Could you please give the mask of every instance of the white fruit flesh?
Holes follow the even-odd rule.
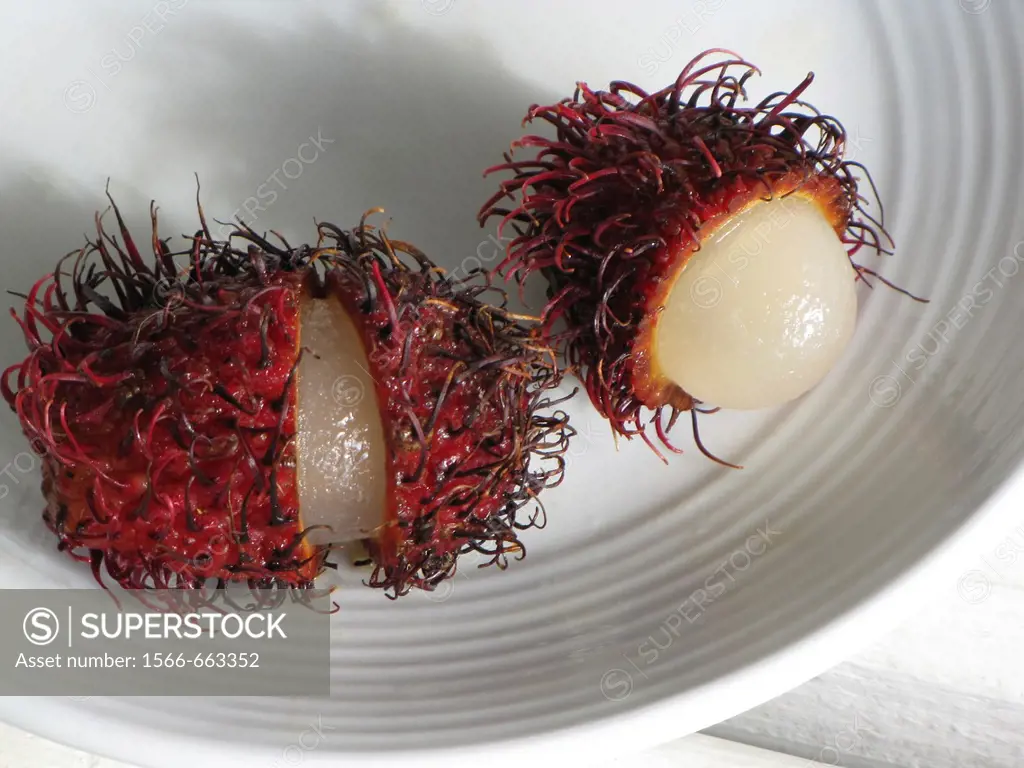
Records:
[[[322,299],[304,298],[300,318],[301,344],[305,349],[299,364],[297,379],[297,471],[301,522],[303,526],[329,525],[332,531],[318,530],[309,534],[308,541],[314,545],[340,543],[365,537],[381,524],[386,501],[385,450],[382,425],[372,378],[364,347],[353,322],[335,296]]]
[[[840,357],[854,333],[857,307],[855,275],[845,248],[815,202],[796,196],[753,204],[711,234],[685,266],[672,289],[655,331],[654,348],[660,372],[693,397],[710,405],[734,409],[757,409],[779,405],[797,398],[820,382]]]

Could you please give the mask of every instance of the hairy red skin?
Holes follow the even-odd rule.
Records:
[[[454,572],[458,555],[471,549],[489,555],[489,563],[505,568],[508,555],[525,556],[517,531],[543,522],[542,507],[524,520],[516,514],[545,488],[560,481],[563,451],[571,434],[564,414],[542,415],[544,393],[560,381],[550,351],[503,309],[483,303],[476,298],[487,286],[455,292],[417,250],[406,244],[367,234],[372,244],[352,267],[330,270],[325,287],[340,299],[351,316],[358,317],[383,420],[388,451],[389,498],[384,524],[366,544],[375,565],[370,584],[402,593],[412,586],[429,589]],[[395,256],[399,251],[419,262],[421,269],[409,269]]]
[[[514,515],[523,504],[536,499],[542,487],[555,481],[561,465],[522,474],[530,452],[543,456],[561,451],[566,439],[564,416],[541,417],[536,414],[544,391],[557,382],[555,371],[543,358],[551,352],[531,339],[505,310],[478,302],[471,292],[453,293],[436,270],[397,268],[385,257],[389,250],[405,249],[417,255],[407,244],[380,244],[356,270],[336,269],[328,273],[327,284],[352,316],[362,316],[360,327],[368,353],[388,445],[389,500],[384,527],[367,544],[376,565],[371,584],[400,591],[407,585],[429,588],[454,571],[457,555],[470,546],[504,568],[509,554],[525,554],[516,532],[537,520],[517,521]],[[372,273],[373,287],[360,277]],[[538,369],[546,372],[538,382]]]
[[[651,342],[668,292],[698,244],[726,219],[758,200],[797,193],[816,201],[847,246],[858,279],[887,281],[854,260],[863,247],[887,254],[884,224],[866,212],[857,174],[871,180],[864,166],[844,159],[845,131],[840,123],[799,99],[813,75],[789,93],[775,93],[754,106],[744,106],[746,81],[759,70],[732,52],[716,49],[695,57],[671,86],[650,94],[630,83],[613,82],[607,91],[595,91],[580,82],[573,97],[551,106],[532,106],[523,123],[540,120],[555,127],[554,139],[531,134],[513,143],[512,149],[539,148],[532,159],[513,159],[512,153],[485,173],[512,172],[478,214],[481,225],[494,216],[517,231],[497,272],[521,281],[538,271],[549,281],[549,301],[543,313],[552,340],[562,343],[570,363],[582,378],[592,402],[620,436],[639,436],[661,455],[647,431],[652,425],[661,443],[676,452],[666,435],[682,412],[690,411],[696,445],[709,457],[698,436],[696,414],[710,411],[659,372]],[[563,320],[567,330],[556,334],[553,329]]]
[[[472,549],[489,552],[501,568],[508,553],[524,553],[516,532],[539,522],[516,515],[543,487],[559,483],[570,429],[564,414],[540,415],[543,392],[560,381],[550,351],[509,314],[475,299],[488,285],[457,292],[413,247],[391,242],[364,224],[350,233],[324,223],[317,246],[275,246],[244,225],[232,235],[249,247],[213,242],[200,207],[201,228],[188,251],[173,255],[157,234],[153,210],[153,265],[144,263],[115,206],[122,242],[108,235],[97,216],[97,237],[33,287],[17,320],[24,332],[29,355],[2,375],[2,391],[42,461],[45,524],[58,536],[59,548],[90,564],[102,585],[102,569],[125,588],[199,588],[241,580],[256,588],[308,588],[329,563],[330,547],[310,545],[302,524],[296,481],[296,377],[302,352],[299,305],[304,296],[336,293],[363,334],[389,448],[390,503],[382,527],[367,545],[376,566],[370,584],[403,594],[413,587],[431,588],[454,571],[457,554]],[[420,269],[413,270],[399,260],[395,250],[412,254]],[[187,256],[189,266],[182,272],[174,261]]]
[[[249,580],[256,586],[307,584],[323,566],[323,556],[303,544],[299,520],[294,458],[295,404],[294,372],[298,351],[298,298],[302,275],[282,272],[262,280],[256,275],[209,275],[188,294],[153,274],[147,289],[155,306],[112,315],[84,311],[88,290],[81,290],[76,305],[62,288],[63,266],[33,286],[20,319],[31,353],[4,373],[3,394],[19,416],[24,431],[41,457],[46,525],[58,536],[60,548],[91,563],[98,576],[101,563],[117,582],[129,587],[194,587],[208,580]],[[85,263],[87,248],[69,262],[76,274]],[[135,251],[127,232],[123,231],[128,253]]]

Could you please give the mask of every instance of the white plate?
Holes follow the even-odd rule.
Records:
[[[479,175],[517,135],[525,108],[567,96],[578,78],[600,87],[619,78],[653,89],[668,83],[697,51],[718,45],[738,50],[763,69],[751,96],[795,86],[810,69],[818,76],[806,98],[846,123],[856,157],[873,168],[899,254],[883,262],[885,276],[933,300],[921,306],[883,289],[865,293],[855,346],[823,385],[793,406],[763,414],[720,414],[703,422],[702,437],[717,453],[748,467],[740,473],[713,466],[692,449],[663,467],[640,443],[615,447],[605,426],[581,399],[572,406],[579,430],[567,484],[548,495],[549,527],[527,536],[528,558],[503,573],[466,568],[446,591],[392,602],[346,573],[333,649],[333,700],[0,699],[0,718],[52,738],[147,766],[319,764],[357,757],[362,765],[455,764],[462,759],[501,764],[540,753],[593,760],[674,738],[740,712],[818,673],[901,617],[978,540],[1005,526],[1015,510],[1000,501],[1024,451],[1023,273],[1021,54],[1024,6],[1006,0],[944,0],[922,3],[705,0],[701,2],[473,3],[462,0],[328,4],[148,2],[137,4],[6,4],[0,35],[0,102],[6,110],[0,138],[0,247],[6,286],[22,290],[88,229],[106,178],[135,226],[144,226],[151,197],[162,206],[165,233],[193,231],[194,170],[201,174],[206,212],[227,219],[277,173],[278,199],[255,222],[296,239],[310,236],[314,217],[351,227],[368,206],[386,206],[395,235],[415,242],[447,267],[493,265],[494,247],[473,217],[493,186]],[[38,519],[37,477],[24,475],[0,504],[0,573],[6,586],[88,586],[89,573],[56,554]],[[966,319],[953,311],[984,279],[992,296]],[[24,444],[7,413],[2,453],[13,460]],[[0,336],[5,361],[21,352],[11,325]],[[324,738],[302,737],[322,717]]]

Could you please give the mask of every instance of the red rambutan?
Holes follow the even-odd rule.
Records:
[[[890,254],[882,218],[868,212],[860,178],[875,186],[862,164],[844,158],[846,134],[841,124],[800,99],[814,76],[809,75],[793,92],[773,94],[753,106],[746,105],[745,83],[759,70],[730,51],[715,49],[693,58],[673,84],[653,94],[627,82],[612,82],[607,91],[596,91],[580,82],[573,97],[550,106],[532,106],[523,123],[539,119],[555,127],[554,139],[530,134],[513,143],[503,162],[485,172],[513,172],[478,214],[481,225],[495,215],[517,232],[498,271],[521,282],[538,270],[550,283],[544,323],[549,332],[562,320],[567,329],[557,334],[592,401],[617,434],[641,437],[658,452],[647,431],[652,423],[661,442],[675,452],[666,434],[682,412],[690,411],[695,443],[707,455],[697,432],[697,415],[724,407],[748,410],[789,402],[817,384],[838,359],[852,335],[856,316],[855,280],[885,280],[856,259],[863,248]],[[532,159],[512,159],[516,148],[538,148]]]
[[[24,333],[29,355],[3,374],[2,392],[42,460],[45,523],[59,538],[59,547],[127,588],[194,588],[240,581],[256,588],[310,588],[342,541],[362,540],[374,564],[369,584],[397,597],[414,587],[429,589],[454,572],[459,553],[481,551],[500,567],[525,554],[518,531],[544,522],[537,493],[560,482],[570,426],[546,394],[561,379],[552,353],[521,317],[479,298],[492,289],[484,274],[456,290],[424,254],[363,221],[352,231],[321,223],[316,245],[291,246],[278,235],[274,243],[243,224],[225,241],[214,241],[200,206],[201,228],[177,254],[158,236],[156,208],[151,208],[153,263],[144,260],[111,198],[121,240],[105,231],[98,214],[95,237],[32,287],[17,319]]]

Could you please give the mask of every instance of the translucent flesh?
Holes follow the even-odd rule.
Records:
[[[305,350],[299,364],[297,390],[297,444],[300,515],[303,526],[331,525],[332,531],[318,530],[310,534],[308,539],[311,544],[339,543],[367,537],[382,521],[386,500],[386,456],[382,425],[367,357],[356,327],[338,300],[330,295],[323,299],[305,298],[301,310],[301,343]]]
[[[797,398],[820,382],[841,356],[853,334],[857,307],[854,272],[845,248],[815,202],[796,196],[751,205],[713,233],[691,257],[672,289],[655,332],[654,347],[657,364],[663,374],[695,398],[710,405],[735,409],[758,409],[779,405]]]

